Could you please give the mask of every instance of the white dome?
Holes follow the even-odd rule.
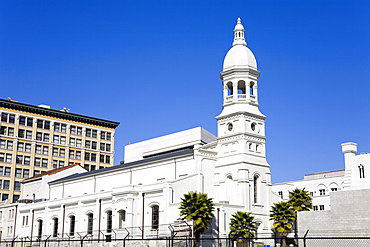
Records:
[[[250,67],[256,69],[257,69],[257,63],[254,55],[251,50],[247,47],[243,45],[234,45],[228,52],[225,57],[223,65],[223,71],[234,68],[239,67],[237,68],[244,67]]]

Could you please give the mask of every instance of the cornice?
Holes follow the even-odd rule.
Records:
[[[15,110],[41,115],[57,118],[78,122],[86,123],[88,124],[106,127],[115,129],[120,123],[112,121],[86,116],[81,115],[57,110],[49,109],[36,106],[17,102],[6,100],[0,99],[0,107]]]

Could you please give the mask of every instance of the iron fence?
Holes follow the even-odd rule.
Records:
[[[91,234],[86,234],[85,236],[70,238],[47,237],[31,241],[29,238],[17,239],[6,239],[1,241],[1,246],[8,247],[67,247],[81,247],[86,246],[93,247],[97,246],[106,247],[190,247],[196,246],[203,247],[282,247],[282,238],[277,236],[273,237],[246,238],[242,239],[221,238],[213,237],[202,238],[196,243],[194,239],[190,237],[181,237],[171,236],[156,238],[145,238],[147,239],[137,238],[112,238],[113,235],[106,235],[105,238],[93,238]],[[301,237],[296,239],[290,238],[286,239],[287,246],[302,247],[370,247],[370,237]]]

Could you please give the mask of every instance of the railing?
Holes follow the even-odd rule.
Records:
[[[370,246],[370,237],[303,237],[295,239],[291,238],[287,238],[283,239],[277,236],[273,237],[247,238],[231,238],[203,237],[197,240],[189,237],[174,237],[169,236],[165,237],[151,239],[133,238],[131,239],[127,238],[115,239],[113,245],[119,247],[149,246],[166,247],[190,247],[194,246],[209,247],[282,247],[282,243],[286,243],[286,246],[295,247],[361,247]],[[86,234],[85,238],[69,240],[53,239],[54,238],[45,239],[39,242],[31,242],[25,239],[17,239],[9,241],[2,240],[1,246],[22,247],[30,246],[61,247],[67,246],[71,247],[90,246],[88,247],[108,246],[107,242],[111,242],[106,240],[90,239],[89,240]]]

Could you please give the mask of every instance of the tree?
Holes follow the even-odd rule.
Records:
[[[290,202],[285,202],[281,201],[283,202],[274,203],[271,209],[270,214],[270,220],[273,220],[273,226],[275,229],[276,233],[283,237],[283,244],[282,242],[283,247],[287,246],[286,245],[286,238],[287,236],[291,231],[293,227],[292,221],[293,223],[295,219],[295,212],[291,206]]]
[[[301,189],[297,188],[289,192],[289,202],[295,213],[294,225],[295,233],[295,239],[298,239],[297,216],[297,212],[302,211],[308,211],[313,208],[312,203],[312,199],[308,191],[305,190],[305,188]]]
[[[194,236],[196,240],[196,246],[198,242],[201,234],[211,226],[213,215],[214,206],[212,198],[208,198],[208,195],[203,193],[193,192],[192,191],[184,194],[184,198],[181,198],[181,204],[179,208],[180,210],[180,216],[185,216],[184,219],[193,221],[193,228]]]
[[[237,238],[237,242],[245,242],[244,238],[254,238],[258,228],[258,224],[255,220],[253,216],[249,213],[238,211],[232,215],[232,216],[230,224],[230,237],[233,238]]]

